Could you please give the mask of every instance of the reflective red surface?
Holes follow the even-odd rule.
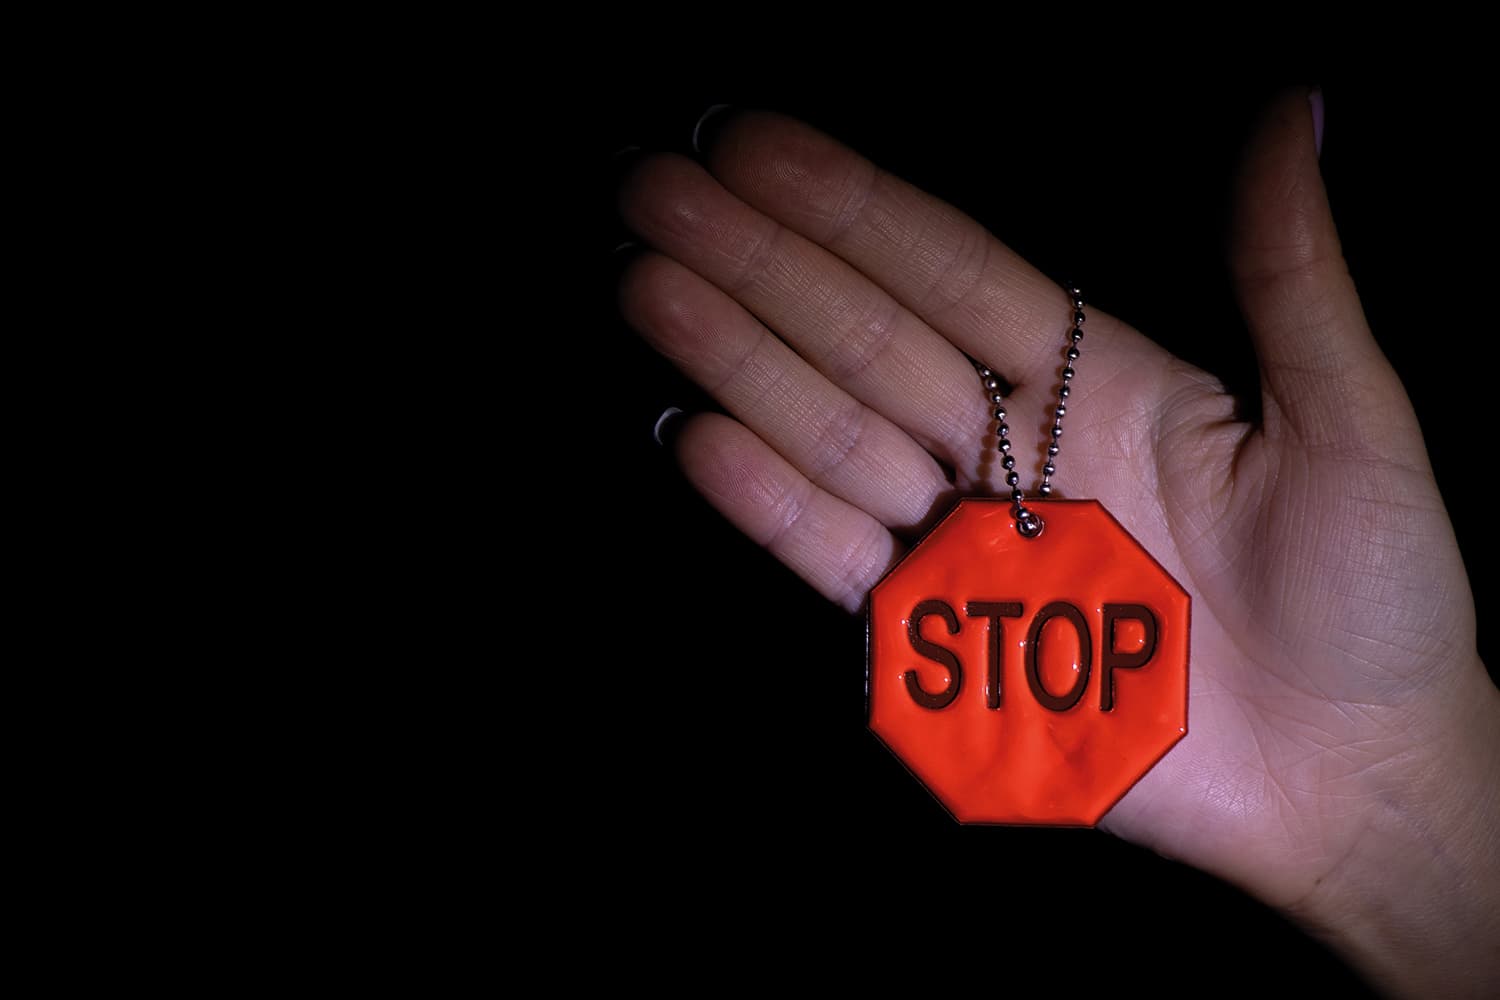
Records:
[[[1039,538],[1025,539],[1017,532],[1009,500],[964,499],[872,591],[869,608],[869,727],[961,822],[1092,826],[1186,732],[1190,597],[1096,500],[1028,500],[1047,525]]]

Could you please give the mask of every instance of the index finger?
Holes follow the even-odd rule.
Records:
[[[1000,372],[1014,387],[1038,380],[1050,386],[1060,366],[1060,345],[1072,313],[1066,294],[1055,283],[958,209],[896,177],[810,125],[769,111],[724,112],[707,143],[707,166],[728,190],[773,219],[841,257],[960,348]],[[1143,352],[1166,352],[1127,326],[1090,311],[1090,354],[1110,367],[1139,359]]]

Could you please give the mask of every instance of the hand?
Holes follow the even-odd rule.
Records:
[[[1397,989],[1425,991],[1497,982],[1496,787],[1500,787],[1500,699],[1476,657],[1472,598],[1416,422],[1399,381],[1372,340],[1343,261],[1322,186],[1307,97],[1288,93],[1269,112],[1240,177],[1231,261],[1237,292],[1262,365],[1262,418],[1256,426],[1236,419],[1236,402],[1214,378],[1179,361],[1122,322],[1092,307],[1058,467],[1068,494],[1097,497],[1194,596],[1190,734],[1107,815],[1105,829],[1232,880],[1331,940],[1368,974]],[[653,156],[632,172],[619,194],[623,217],[656,252],[642,256],[621,279],[622,311],[647,340],[714,395],[732,416],[696,416],[677,435],[684,473],[721,512],[825,595],[852,612],[908,543],[960,494],[1000,492],[982,445],[992,422],[966,354],[996,369],[1014,388],[1006,408],[1040,417],[1054,390],[1061,289],[971,221],[799,122],[761,113],[735,115],[707,152],[708,170],[683,157]]]

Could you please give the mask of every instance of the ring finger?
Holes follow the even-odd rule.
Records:
[[[830,382],[742,307],[705,279],[665,256],[648,253],[631,265],[621,280],[621,311],[633,327],[815,485],[851,503],[893,530],[916,530],[951,497],[952,488],[936,461],[907,433]]]

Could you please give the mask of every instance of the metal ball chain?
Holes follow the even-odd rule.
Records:
[[[1039,515],[1025,507],[1023,491],[1019,488],[1019,475],[1015,470],[1016,463],[1008,435],[1007,415],[999,389],[1000,383],[993,371],[981,364],[976,364],[979,375],[995,408],[993,415],[997,423],[997,446],[1006,475],[1018,530],[1023,537],[1034,538],[1040,535],[1045,525]],[[1045,497],[1052,494],[1051,477],[1056,473],[1055,460],[1060,450],[1059,442],[1072,380],[1076,374],[1074,365],[1080,355],[1078,345],[1083,337],[1082,325],[1086,318],[1083,308],[1084,300],[1079,287],[1069,284],[1067,288],[1073,308],[1072,325],[1069,332],[1057,401],[1053,411],[1053,420],[1039,495]]]

